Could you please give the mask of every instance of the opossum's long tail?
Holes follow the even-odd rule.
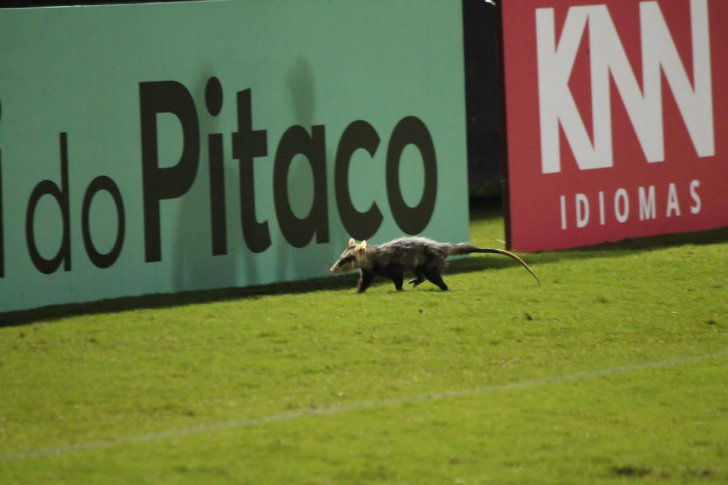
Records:
[[[508,256],[516,260],[527,270],[532,274],[540,286],[540,279],[532,269],[518,256],[508,251],[500,249],[490,248],[481,248],[465,243],[460,244],[454,244],[450,246],[449,255],[461,255],[473,253],[479,253],[500,254]]]

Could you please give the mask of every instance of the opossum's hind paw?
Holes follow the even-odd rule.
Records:
[[[441,290],[446,291],[448,290],[448,287],[443,280],[440,274],[436,272],[432,271],[425,274],[425,277],[431,282],[440,288]]]

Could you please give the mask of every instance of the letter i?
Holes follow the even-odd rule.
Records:
[[[4,278],[4,234],[3,211],[2,175],[2,153],[0,149],[0,278]]]
[[[560,195],[561,217],[561,226],[562,230],[566,230],[567,228],[566,213],[566,197],[562,195],[561,197]]]
[[[225,201],[224,167],[223,156],[223,135],[218,133],[208,134],[210,193],[212,252],[214,256],[227,254],[226,208]],[[221,111],[223,100],[223,93],[220,81],[215,77],[211,77],[206,84],[205,93],[205,99],[208,112],[213,116],[217,116]]]
[[[0,278],[4,278],[4,233],[3,210],[3,204],[2,181],[2,153],[0,149]],[[0,120],[2,115],[2,108],[0,103]]]

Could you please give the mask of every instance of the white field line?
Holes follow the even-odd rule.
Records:
[[[633,365],[616,367],[597,371],[579,373],[464,390],[428,393],[411,396],[369,401],[362,401],[322,408],[310,409],[249,419],[227,421],[222,423],[133,435],[53,448],[44,448],[12,454],[0,455],[0,462],[14,462],[36,458],[60,456],[83,451],[90,451],[130,444],[137,444],[211,433],[239,428],[262,426],[266,424],[298,420],[313,416],[338,414],[367,409],[389,407],[405,404],[435,401],[459,397],[487,394],[504,391],[533,388],[562,383],[585,380],[653,369],[659,369],[688,364],[728,356],[728,351],[717,353],[684,357]]]

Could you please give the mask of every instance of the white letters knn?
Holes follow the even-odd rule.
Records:
[[[690,0],[693,65],[692,86],[657,1],[649,1],[640,3],[640,19],[642,58],[642,90],[637,81],[606,5],[570,7],[557,44],[553,8],[536,9],[537,46],[542,166],[542,173],[557,173],[561,171],[559,132],[561,126],[580,170],[613,167],[610,77],[614,81],[647,161],[660,162],[665,160],[662,96],[662,73],[666,79],[698,157],[715,156],[709,28],[707,0]],[[569,87],[569,82],[579,46],[588,23],[589,33],[592,108],[593,112],[593,141],[589,136]]]

